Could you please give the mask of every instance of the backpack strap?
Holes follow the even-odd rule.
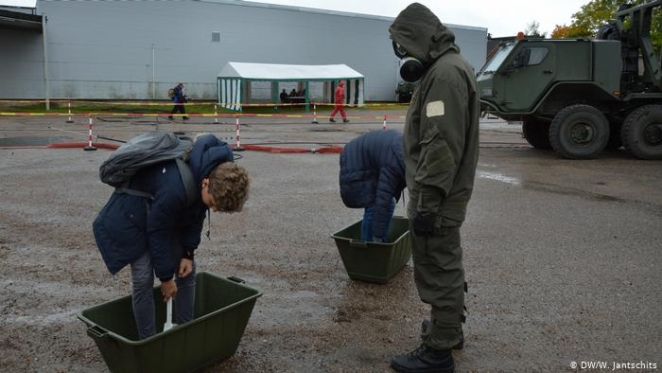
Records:
[[[121,185],[123,186],[118,187],[115,189],[117,193],[121,193],[139,197],[142,197],[152,199],[154,198],[152,194],[134,189],[129,188],[126,186],[130,183],[128,181]]]
[[[197,198],[196,194],[197,190],[193,174],[188,165],[183,159],[179,158],[175,160],[183,183],[187,194],[187,205],[189,206],[193,204]]]
[[[193,174],[188,165],[183,159],[177,158],[175,160],[179,173],[187,194],[187,206],[191,206],[196,200],[196,187]],[[152,194],[142,191],[134,189],[128,187],[130,180],[124,183],[119,187],[116,188],[116,192],[141,197],[152,199],[155,197]]]

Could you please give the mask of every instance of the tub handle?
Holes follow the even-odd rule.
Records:
[[[350,247],[359,248],[366,248],[368,247],[368,243],[365,241],[351,239],[349,243]]]
[[[242,279],[235,276],[229,276],[231,277],[227,277],[227,279],[235,282],[241,284],[245,284],[246,282],[246,281]]]
[[[91,337],[97,339],[104,339],[108,337],[108,332],[104,329],[96,325],[93,325],[87,329],[87,335]]]

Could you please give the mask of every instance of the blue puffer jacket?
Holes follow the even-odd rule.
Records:
[[[183,93],[183,89],[180,87],[178,86],[174,88],[174,95],[172,99],[174,103],[185,103],[187,102],[186,97]]]
[[[364,134],[352,140],[345,146],[340,155],[340,166],[339,181],[341,198],[346,206],[352,208],[363,208],[374,205],[375,209],[373,217],[373,231],[387,230],[390,222],[388,208],[395,197],[397,201],[406,186],[405,175],[402,134],[394,130],[376,130]]]
[[[195,202],[189,205],[186,190],[182,181],[175,161],[166,161],[140,170],[133,178],[129,187],[152,194],[153,199],[114,192],[93,223],[93,230],[99,250],[110,272],[114,274],[144,254],[145,250],[149,250],[156,276],[163,282],[172,278],[181,258],[173,258],[173,241],[178,240],[184,251],[184,257],[192,257],[199,244],[207,207],[202,201],[199,192]],[[211,135],[203,135],[196,141],[190,153],[189,164],[199,191],[203,179],[219,164],[233,161],[233,153],[226,143]]]

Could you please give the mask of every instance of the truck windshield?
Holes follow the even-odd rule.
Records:
[[[510,42],[499,45],[497,50],[494,54],[481,70],[479,75],[488,74],[492,74],[497,71],[497,70],[510,53],[512,50],[515,44],[514,42]]]

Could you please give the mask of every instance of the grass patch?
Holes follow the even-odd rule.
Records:
[[[170,113],[173,103],[166,101],[72,101],[71,112],[75,114],[109,114],[113,113],[124,114],[146,114],[165,115]],[[46,110],[46,102],[37,102],[4,100],[0,102],[0,112],[17,113],[69,113],[68,101],[50,101],[50,110]],[[243,114],[304,114],[312,112],[313,106],[309,106],[310,110],[306,111],[305,105],[297,106],[281,106],[262,105],[258,106],[243,106]],[[196,101],[185,106],[188,114],[211,114],[218,113],[219,115],[236,114],[237,112],[223,108],[215,108],[215,101]],[[362,107],[348,107],[347,109],[367,111],[377,111],[406,109],[408,105],[380,102],[371,102]],[[315,107],[319,111],[332,111],[332,105],[326,104]]]

